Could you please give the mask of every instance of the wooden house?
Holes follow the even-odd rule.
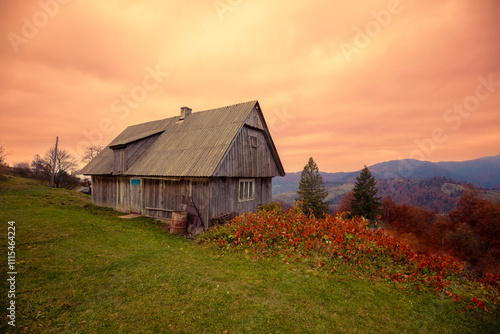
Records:
[[[256,211],[259,204],[268,204],[272,198],[272,177],[286,175],[260,108],[258,100],[205,111],[195,112],[184,106],[178,116],[131,126],[121,133],[86,166],[81,173],[92,177],[92,203],[96,205],[110,207],[122,212],[129,212],[161,218],[170,218],[173,211],[184,210],[183,199],[189,199],[196,209],[203,227],[210,227],[210,219],[231,212],[242,213]]]

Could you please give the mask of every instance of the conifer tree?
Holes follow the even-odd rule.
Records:
[[[357,216],[363,216],[370,220],[374,220],[381,211],[380,197],[376,197],[378,191],[375,178],[368,169],[366,164],[358,176],[357,175],[353,191],[354,198],[351,202],[352,215]]]
[[[296,200],[302,202],[301,207],[305,215],[309,215],[310,209],[316,217],[320,218],[324,217],[324,214],[329,212],[328,202],[324,201],[328,194],[325,188],[325,184],[317,166],[312,157],[311,157],[301,173],[301,178],[297,192],[298,195]]]

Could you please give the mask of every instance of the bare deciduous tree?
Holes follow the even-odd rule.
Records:
[[[38,154],[36,154],[31,162],[31,169],[33,174],[35,178],[40,179],[46,180],[50,180],[51,175],[52,171],[50,164]]]
[[[3,146],[0,146],[0,165],[3,165],[4,164],[5,154]]]
[[[14,172],[15,175],[23,177],[29,177],[31,176],[31,172],[29,162],[27,161],[25,162],[21,162],[14,164],[13,168]]]
[[[103,147],[100,145],[91,145],[93,146],[89,146],[84,153],[84,154],[81,161],[85,163],[89,163],[98,153],[102,151]]]
[[[0,145],[0,176],[3,172],[3,170],[6,165],[5,160],[5,158],[7,154],[5,152],[4,147]]]
[[[72,170],[73,172],[77,166],[77,161],[67,150],[63,149],[58,149],[57,152],[55,168],[55,176],[60,175],[63,173],[71,174]],[[54,149],[52,148],[46,152],[44,160],[49,166],[51,171],[53,170],[54,162]],[[58,181],[56,176],[56,187],[59,187]]]
[[[0,146],[0,171],[1,171],[3,166],[4,166],[5,155],[3,146]]]
[[[77,165],[76,159],[65,149],[57,149],[56,166],[56,173],[60,171],[73,171]],[[54,150],[51,148],[46,152],[44,160],[53,168]]]

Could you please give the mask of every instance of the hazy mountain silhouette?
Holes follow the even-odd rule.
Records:
[[[458,162],[437,162],[421,161],[409,159],[387,161],[368,166],[371,172],[378,180],[394,178],[406,178],[410,180],[422,180],[434,177],[445,177],[454,180],[463,182],[472,183],[477,186],[487,188],[500,188],[500,155],[490,157],[486,157],[473,160]],[[285,177],[273,178],[273,195],[293,191],[297,188],[301,172],[287,173]],[[334,173],[320,172],[325,182],[354,182],[357,175],[359,175],[360,170],[353,172],[340,172]]]

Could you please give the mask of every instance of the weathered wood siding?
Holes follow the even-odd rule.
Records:
[[[265,205],[271,202],[272,198],[272,178],[254,178],[254,194],[253,199],[240,201],[239,198],[239,186],[240,178],[214,178],[211,183],[210,212],[210,217],[216,217],[233,211],[238,213],[249,212],[255,212],[261,204]]]
[[[269,204],[272,199],[272,178],[250,178],[254,181],[253,199],[239,200],[239,183],[242,178],[231,178],[227,177],[215,178],[181,178],[176,180],[165,178],[148,178],[117,176],[92,176],[92,201],[94,205],[109,207],[122,212],[130,212],[131,194],[131,179],[141,179],[141,192],[142,200],[140,214],[161,218],[171,218],[171,212],[184,209],[182,202],[182,196],[191,196],[202,221],[203,227],[209,227],[211,218],[219,216],[229,212],[255,212],[260,204]]]
[[[209,195],[209,179],[195,179],[178,179],[178,180],[154,178],[144,178],[144,186],[143,190],[144,198],[144,214],[161,218],[171,218],[171,212],[183,210],[182,200],[182,196],[192,197],[203,224],[206,228],[210,218],[209,213],[208,201]]]
[[[245,121],[245,124],[249,125],[249,126],[263,130],[264,130],[263,119],[262,120],[259,114],[254,107],[247,117]]]
[[[158,134],[137,141],[129,144],[123,147],[113,149],[114,162],[113,165],[113,175],[119,175],[125,172],[154,141],[158,139],[159,135]]]
[[[136,142],[131,143],[126,146],[126,152],[127,168],[132,165],[147,148],[155,141],[159,138],[160,134],[145,138]]]
[[[171,218],[172,211],[183,210],[182,196],[191,197],[205,228],[209,226],[210,219],[231,212],[251,212],[257,210],[259,204],[268,204],[272,198],[272,176],[284,175],[284,171],[259,105],[256,100],[246,103],[210,110],[205,113],[193,113],[180,122],[177,117],[137,125],[126,129],[94,160],[86,168],[86,175],[92,175],[92,200],[94,204],[113,208],[123,212],[137,212],[141,214],[162,218]],[[241,179],[246,179],[243,189],[240,196],[240,183]]]
[[[279,174],[275,160],[271,154],[263,131],[246,126],[244,126],[235,138],[233,144],[222,161],[215,176],[238,177],[272,177]],[[256,148],[252,143],[252,136],[256,141]]]
[[[209,227],[209,223],[211,218],[210,213],[210,202],[211,192],[210,194],[211,187],[211,183],[210,179],[206,178],[207,179],[197,179],[195,182],[193,179],[192,184],[191,195],[194,203],[202,221],[203,227]]]
[[[181,195],[187,195],[185,182],[177,181],[172,181],[157,179],[144,179],[144,190],[143,194],[144,208],[144,213],[147,215],[163,218],[171,218],[171,212],[162,210],[171,210],[175,211],[182,210],[181,201]]]
[[[99,206],[109,207],[122,212],[130,212],[130,177],[92,176],[92,203]]]
[[[121,148],[115,149],[113,151],[114,160],[113,167],[113,174],[115,175],[119,175],[125,172],[128,167],[126,159],[126,148],[124,147],[125,148]]]

